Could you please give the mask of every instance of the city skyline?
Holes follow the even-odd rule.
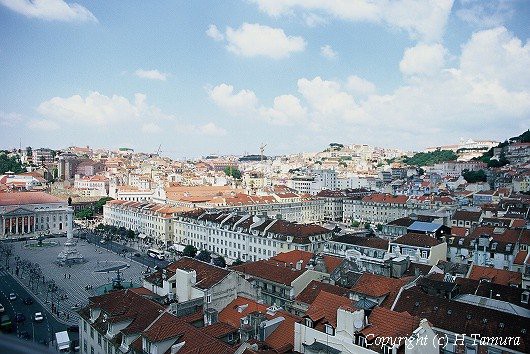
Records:
[[[260,142],[268,143],[267,154],[274,155],[323,150],[330,142],[355,143],[410,150],[455,143],[461,138],[502,140],[527,130],[530,123],[530,48],[526,23],[530,14],[530,5],[522,1],[432,1],[360,2],[248,1],[148,4],[139,2],[127,8],[116,2],[34,2],[0,0],[0,21],[4,24],[0,41],[0,74],[3,93],[0,98],[0,125],[4,147],[45,146],[56,148],[74,145],[115,148],[125,145],[138,151],[155,152],[160,144],[164,155],[177,158],[214,154],[257,153]]]

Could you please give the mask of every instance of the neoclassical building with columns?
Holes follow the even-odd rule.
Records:
[[[42,234],[65,234],[68,229],[68,224],[73,222],[73,209],[68,205],[67,201],[43,192],[33,192],[0,192],[0,239],[17,238],[21,237],[36,236]]]

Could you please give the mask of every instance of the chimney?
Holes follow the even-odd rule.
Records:
[[[299,260],[296,264],[296,270],[301,270],[302,268],[303,260]]]
[[[184,346],[186,342],[184,341],[179,343],[178,343],[171,346],[171,354],[175,354],[179,352]]]

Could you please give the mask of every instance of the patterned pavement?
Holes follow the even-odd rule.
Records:
[[[56,241],[60,245],[38,249],[24,248],[25,242],[13,242],[13,256],[11,260],[11,272],[15,267],[15,257],[17,256],[33,263],[39,263],[46,282],[53,280],[58,288],[56,293],[50,293],[46,291],[47,287],[41,283],[36,293],[32,291],[38,298],[50,308],[52,300],[59,311],[58,319],[67,324],[77,324],[78,316],[72,307],[77,304],[86,305],[88,297],[95,295],[95,290],[100,286],[111,282],[117,273],[96,273],[95,271],[126,263],[130,266],[122,271],[122,279],[127,282],[132,281],[140,286],[143,276],[142,272],[146,270],[146,266],[135,261],[116,254],[103,248],[98,245],[90,244],[83,240],[78,241],[78,249],[88,262],[66,266],[61,266],[56,263],[57,255],[61,251],[66,238],[54,238],[46,241]],[[20,282],[29,290],[28,279],[19,278]],[[87,291],[87,286],[92,286]]]

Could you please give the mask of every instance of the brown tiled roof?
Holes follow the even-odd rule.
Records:
[[[512,284],[520,286],[522,282],[522,273],[507,270],[481,266],[473,265],[469,277],[471,279],[477,280],[486,279],[492,282],[503,285],[512,285]]]
[[[391,242],[393,243],[418,247],[425,247],[427,248],[436,246],[441,244],[442,242],[433,237],[425,234],[408,233]]]
[[[289,236],[304,238],[311,236],[325,234],[330,232],[330,230],[318,225],[314,224],[299,224],[282,220],[277,220],[268,230],[268,232]]]
[[[145,329],[164,309],[164,307],[142,295],[143,292],[135,289],[126,289],[128,290],[115,291],[99,296],[89,298],[89,308],[98,308],[108,315],[107,322],[133,321],[121,331],[127,334],[139,333]],[[148,295],[154,294],[150,292]]]
[[[402,195],[379,194],[371,194],[373,195],[366,196],[361,200],[364,202],[387,203],[398,204],[406,204],[408,200],[408,196]]]
[[[451,219],[454,220],[460,220],[474,222],[478,222],[482,213],[483,212],[477,212],[461,210],[457,210],[453,215]]]
[[[259,304],[250,299],[242,297],[237,297],[219,313],[219,321],[227,323],[235,327],[239,328],[241,318],[246,317],[249,313],[258,312],[264,314],[267,319],[270,319],[282,316],[284,319],[275,331],[266,338],[265,342],[274,349],[278,351],[282,348],[294,346],[294,324],[300,320],[300,318],[282,310],[278,311],[273,315],[271,314],[267,314],[267,305]]]
[[[223,279],[230,274],[230,271],[192,258],[186,257],[182,257],[182,258],[168,265],[166,268],[174,273],[177,269],[191,269],[195,270],[196,274],[196,282],[195,286],[202,289],[207,289],[218,283]]]
[[[360,294],[375,298],[386,296],[382,304],[381,305],[388,308],[391,306],[401,287],[413,280],[414,277],[406,277],[399,279],[386,277],[386,276],[369,273],[363,273],[357,282],[350,291]]]
[[[327,291],[320,291],[315,299],[309,307],[306,314],[313,322],[327,323],[331,324],[335,329],[337,326],[337,309],[343,306],[349,308],[354,307],[354,302],[347,297],[342,296],[326,292]]]
[[[336,242],[344,243],[348,244],[360,246],[360,247],[375,248],[383,250],[387,250],[389,241],[376,237],[364,237],[348,234],[337,237],[333,240]]]
[[[344,288],[339,286],[321,282],[316,280],[312,280],[304,290],[296,297],[296,301],[307,304],[312,304],[317,296],[321,291],[325,291],[332,294],[340,296],[348,297],[349,289]]]
[[[372,338],[382,337],[399,338],[407,338],[411,336],[414,330],[418,327],[420,319],[411,315],[406,312],[397,312],[381,307],[376,307],[370,314],[368,321],[370,325],[364,328],[361,332],[366,336],[369,334],[373,336]]]
[[[519,251],[516,256],[513,262],[514,264],[519,265],[524,265],[524,263],[527,257],[528,253],[527,251]]]
[[[211,337],[216,338],[221,338],[231,333],[238,332],[239,329],[227,323],[221,322],[217,322],[217,323],[201,328],[200,329],[201,332]]]
[[[66,203],[66,200],[64,200],[46,193],[38,191],[32,191],[28,192],[8,192],[0,193],[0,206],[19,205],[35,204],[58,203]]]
[[[388,225],[399,226],[408,227],[413,223],[416,221],[409,217],[403,217],[394,220],[388,223]]]
[[[199,354],[216,353],[225,354],[234,353],[233,349],[222,341],[207,335],[203,332],[179,318],[166,312],[162,315],[143,332],[142,336],[153,342],[158,342],[174,339],[176,344],[185,342],[184,346],[179,350],[179,354]]]
[[[427,319],[435,327],[454,333],[479,334],[483,337],[520,337],[520,346],[515,346],[513,341],[506,347],[523,352],[530,352],[530,334],[528,331],[528,319],[524,317],[492,309],[462,302],[427,295],[417,287],[414,287],[409,289],[403,290],[393,310],[400,312],[407,312],[412,315]]]
[[[285,266],[284,263],[271,259],[267,260],[264,260],[246,263],[236,266],[230,268],[234,270],[245,274],[278,283],[278,284],[291,285],[291,283],[306,271],[305,269],[297,270],[290,267],[289,265]]]

